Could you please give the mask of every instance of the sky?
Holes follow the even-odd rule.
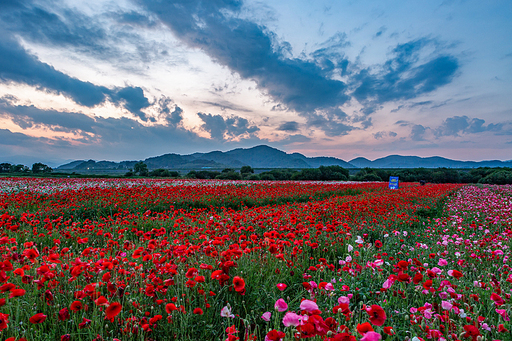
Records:
[[[264,144],[289,152],[300,152],[307,156],[334,156],[347,161],[362,156],[372,160],[389,155],[441,156],[459,160],[512,160],[512,1],[447,0],[415,1],[367,0],[312,1],[300,0],[87,0],[1,0],[0,5],[0,162],[21,163],[44,162],[52,166],[79,159],[110,160],[139,160],[168,153],[184,154],[251,147]]]

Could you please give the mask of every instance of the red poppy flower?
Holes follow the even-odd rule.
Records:
[[[475,326],[471,325],[466,325],[464,326],[465,334],[464,332],[464,337],[471,337],[472,339],[472,341],[476,341],[478,336],[480,336],[481,335],[479,331]]]
[[[266,338],[269,340],[274,341],[279,341],[285,337],[286,335],[284,332],[278,331],[274,329],[273,329],[266,334]]]
[[[82,323],[80,323],[78,327],[79,329],[83,329],[87,327],[91,324],[92,321],[88,319],[84,318],[83,319]]]
[[[334,335],[331,339],[328,340],[335,341],[356,341],[356,338],[352,335],[348,333],[342,333]]]
[[[409,265],[409,262],[405,261],[401,260],[403,261],[399,261],[397,265],[398,265],[398,267],[405,271],[405,269],[406,271]]]
[[[386,333],[388,335],[393,335],[395,334],[394,331],[391,326],[388,326],[383,328],[384,333]]]
[[[7,314],[0,313],[0,331],[6,329],[7,327],[9,315]]]
[[[384,310],[378,305],[372,305],[371,307],[366,309],[367,312],[370,317],[370,320],[372,324],[378,326],[382,326],[386,319],[386,314]]]
[[[119,314],[122,309],[122,305],[121,304],[117,302],[113,302],[106,308],[105,312],[106,314],[106,318],[112,320]]]
[[[94,301],[97,306],[108,306],[109,302],[108,301],[104,296],[101,296],[99,297]]]
[[[156,315],[149,320],[150,325],[156,324],[159,321],[163,318],[162,315]]]
[[[170,314],[171,314],[173,310],[174,311],[178,310],[178,309],[174,303],[168,303],[165,308],[167,313]]]
[[[28,259],[32,261],[39,256],[39,252],[37,250],[33,249],[27,249],[23,251],[23,255],[28,258]]]
[[[244,293],[245,295],[245,283],[244,279],[238,276],[235,276],[233,279],[233,284],[235,291],[243,295]]]
[[[505,303],[503,299],[498,294],[494,293],[492,293],[490,297],[493,302],[494,300],[494,302],[496,306],[500,306],[504,304]]]
[[[44,322],[48,316],[41,313],[38,313],[30,317],[29,321],[34,324],[38,324]]]
[[[456,278],[457,279],[461,279],[459,278],[463,277],[463,273],[461,273],[461,272],[457,270],[453,270],[452,272],[452,276]]]
[[[25,295],[26,291],[23,289],[19,288],[17,289],[13,289],[10,294],[9,297],[9,298],[20,297]]]
[[[233,325],[231,326],[226,328],[226,333],[229,334],[235,334],[239,332],[236,329],[235,325]]]
[[[0,286],[0,292],[3,293],[13,290],[16,286],[12,283],[6,283]]]
[[[204,312],[203,311],[201,308],[196,308],[193,310],[193,314],[199,315],[203,315]]]
[[[370,331],[374,331],[374,330],[369,322],[365,322],[365,323],[357,325],[357,331],[362,335]]]
[[[412,278],[414,284],[419,284],[423,279],[423,275],[419,272],[417,272],[413,278],[413,280]]]
[[[503,324],[499,324],[498,328],[498,332],[504,333],[508,332],[508,329],[505,328]]]
[[[196,277],[194,276],[198,275],[198,270],[195,268],[189,268],[185,276],[186,277],[190,279]]]
[[[68,308],[62,308],[58,313],[58,319],[61,321],[69,320],[70,316]]]
[[[79,310],[83,309],[83,305],[82,302],[78,301],[73,301],[75,302],[72,302],[70,306],[70,310],[75,312],[77,311],[81,311]]]

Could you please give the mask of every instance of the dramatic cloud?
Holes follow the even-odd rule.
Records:
[[[191,47],[201,49],[217,62],[240,74],[242,78],[254,80],[260,88],[275,100],[300,113],[312,112],[317,109],[328,108],[344,104],[350,97],[345,94],[346,86],[343,82],[327,77],[324,69],[315,63],[299,59],[286,58],[280,48],[275,44],[274,37],[262,27],[250,21],[237,18],[234,14],[240,11],[243,2],[234,0],[201,1],[197,0],[165,1],[156,2],[140,0],[139,2],[156,15],[170,28],[177,37]]]
[[[140,110],[150,106],[148,99],[144,96],[143,91],[140,87],[128,87],[116,89],[109,89],[103,86],[99,86],[69,76],[47,64],[42,62],[36,57],[28,53],[16,40],[5,36],[0,38],[0,82],[13,82],[26,84],[41,89],[63,95],[70,98],[78,104],[88,107],[93,107],[103,103],[108,99],[114,103],[122,106],[135,115],[144,121],[147,121],[147,116]]]
[[[484,126],[485,120],[476,118],[470,119],[466,116],[455,116],[446,119],[434,132],[437,137],[446,136],[459,136],[460,133],[479,133],[487,131],[492,131],[497,132],[501,130],[503,125],[501,124],[489,124],[486,126]]]
[[[169,124],[145,126],[135,120],[127,118],[113,118],[91,117],[81,113],[39,109],[33,106],[25,106],[13,105],[4,100],[0,100],[0,117],[11,119],[14,123],[23,128],[42,128],[56,132],[67,132],[76,134],[78,138],[71,140],[66,140],[67,147],[71,148],[74,144],[78,148],[86,146],[106,148],[111,147],[114,154],[116,149],[127,151],[131,148],[134,152],[140,150],[158,150],[165,152],[170,146],[177,146],[193,148],[205,144],[209,140],[200,137],[194,133],[177,126],[181,120],[181,109],[176,106],[173,112],[167,115]]]
[[[311,138],[308,137],[300,134],[293,134],[295,135],[290,135],[284,139],[279,141],[277,144],[280,145],[287,145],[295,143],[306,143],[311,141]]]
[[[285,122],[280,125],[277,129],[278,130],[285,131],[289,131],[293,132],[298,130],[299,129],[299,125],[298,122],[292,121],[288,122]]]
[[[411,131],[410,136],[411,140],[416,141],[424,141],[424,136],[427,129],[422,125],[413,125]]]
[[[391,137],[396,137],[397,135],[397,133],[390,131],[391,132],[382,131],[378,131],[378,132],[373,134],[373,137],[378,140],[384,138],[388,136]]]
[[[431,92],[451,82],[459,67],[459,62],[455,57],[448,55],[439,55],[421,64],[420,59],[421,52],[426,47],[437,44],[434,40],[421,39],[398,45],[393,51],[394,57],[390,59],[381,67],[374,71],[370,68],[365,68],[355,74],[353,80],[355,88],[352,94],[365,108],[364,113],[370,114],[379,108],[381,104],[393,101],[413,99],[423,94]],[[425,103],[417,103],[422,106]]]
[[[0,129],[0,145],[9,146],[19,146],[30,147],[39,142],[40,142],[40,139],[29,136],[22,133],[14,133],[7,129]]]
[[[252,134],[260,129],[256,126],[251,126],[248,120],[244,118],[236,116],[231,116],[225,119],[223,116],[201,113],[197,114],[204,123],[201,127],[210,134],[211,138],[218,141],[224,140],[226,135],[228,139],[231,138],[235,138],[243,135]]]

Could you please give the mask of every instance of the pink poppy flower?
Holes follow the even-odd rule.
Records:
[[[300,305],[300,309],[309,312],[311,312],[315,310],[319,310],[318,307],[318,306],[314,301],[308,300],[303,300]]]
[[[286,302],[281,298],[275,302],[275,310],[277,310],[279,312],[283,312],[287,310],[288,308],[288,306]]]

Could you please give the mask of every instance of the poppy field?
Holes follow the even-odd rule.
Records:
[[[512,186],[443,184],[420,186],[416,183],[403,183],[398,190],[389,190],[386,183],[115,179],[106,180],[1,178],[0,186],[0,340],[270,340],[274,341],[303,339],[336,341],[419,340],[512,340],[510,314],[512,287],[509,240],[512,236]]]

